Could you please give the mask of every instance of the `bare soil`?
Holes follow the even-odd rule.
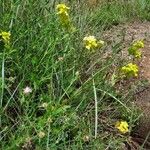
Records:
[[[116,26],[112,27],[111,29],[107,31],[103,34],[103,38],[107,41],[108,44],[108,51],[112,49],[109,46],[110,46],[116,42],[123,41],[122,46],[122,52],[121,52],[123,57],[130,60],[130,58],[127,51],[128,48],[133,41],[140,40],[144,40],[145,46],[142,50],[142,58],[138,63],[140,67],[140,79],[146,79],[150,84],[150,22],[136,22],[138,21],[130,23],[129,23]],[[147,136],[149,142],[150,142],[150,136],[148,137],[149,132],[150,134],[150,86],[148,86],[136,94],[135,95],[135,99],[134,104],[139,107],[139,108],[143,113],[143,117],[141,117],[140,122],[140,124],[137,130],[138,135],[144,139],[145,139]]]

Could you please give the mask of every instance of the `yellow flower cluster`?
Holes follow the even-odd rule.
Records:
[[[11,36],[10,32],[4,32],[4,31],[0,33],[0,41],[1,39],[4,43],[6,47],[7,43],[8,45],[10,41],[10,36]]]
[[[84,37],[83,41],[86,49],[91,50],[89,49],[94,49],[98,47],[102,47],[104,45],[104,41],[99,40],[101,41],[96,41],[98,40],[94,37],[96,36],[87,36],[89,37]]]
[[[144,44],[143,41],[139,40],[139,41],[134,42],[128,50],[129,54],[132,55],[136,58],[141,58],[141,51],[138,49],[143,48],[144,48]]]
[[[137,65],[132,63],[131,63],[127,64],[127,65],[122,67],[121,70],[123,74],[127,77],[133,77],[131,76],[136,77],[138,76],[138,72],[139,70]]]
[[[128,123],[125,121],[117,121],[115,125],[115,129],[116,127],[120,132],[124,134],[128,132],[129,132],[129,128],[128,130],[129,126]]]
[[[58,15],[63,26],[68,28],[70,31],[70,28],[72,32],[73,31],[76,29],[72,26],[70,19],[68,11],[70,10],[70,7],[68,7],[64,4],[58,4],[56,7],[57,15]],[[86,38],[85,36],[83,40],[85,48],[89,50],[93,49],[92,50],[94,51],[96,48],[101,47],[104,45],[104,41],[100,41],[102,40],[98,41],[95,37],[96,36],[87,36]]]
[[[56,7],[56,8],[58,12],[57,14],[68,14],[68,12],[67,11],[71,8],[68,7],[64,4],[58,4]]]
[[[129,54],[135,57],[136,58],[141,58],[141,53],[140,48],[144,48],[144,42],[141,40],[137,40],[139,41],[136,41],[132,44],[128,50]],[[138,75],[139,69],[137,65],[132,63],[131,63],[127,64],[128,65],[122,67],[121,70],[122,73],[127,77],[132,77],[130,76],[137,77]]]
[[[134,47],[139,48],[144,48],[144,44],[143,41],[139,40],[140,41],[137,41],[134,43],[133,44]]]
[[[60,20],[62,24],[62,25],[67,26],[70,24],[70,18],[68,12],[69,9],[71,9],[64,4],[59,4],[56,6],[57,14],[58,15],[59,15]]]

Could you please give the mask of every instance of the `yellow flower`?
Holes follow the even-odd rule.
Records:
[[[11,34],[9,33],[11,32],[1,32],[0,35],[1,36],[4,43],[7,44],[9,43]]]
[[[143,41],[139,40],[139,41],[134,42],[128,50],[129,54],[134,56],[136,58],[141,58],[141,54],[142,55],[140,50],[138,49],[143,48],[144,48],[144,44]]]
[[[140,48],[144,48],[144,42],[140,40],[138,41],[137,41],[133,43],[133,47]]]
[[[71,28],[71,24],[70,19],[68,12],[69,9],[71,9],[64,4],[58,4],[56,7],[57,13],[59,16],[61,22],[63,26],[68,27],[66,28]]]
[[[87,36],[89,37],[84,37],[83,42],[84,40],[85,46],[89,51],[89,49],[98,47],[97,40],[94,36]]]
[[[116,127],[120,132],[124,134],[128,132],[129,132],[129,128],[128,130],[129,126],[128,123],[125,121],[117,121],[115,125],[115,129]]]
[[[130,63],[128,64],[127,65],[122,67],[121,70],[124,75],[128,77],[134,76],[137,77],[138,76],[138,72],[139,70],[137,65],[135,64]]]
[[[67,11],[71,8],[68,7],[64,4],[59,4],[56,6],[56,10],[59,12],[56,14],[64,14],[68,15],[68,12]]]
[[[84,37],[84,39],[83,39],[86,49],[91,50],[89,49],[94,49],[100,46],[100,47],[104,45],[104,41],[96,41],[98,40],[94,37],[96,36],[87,36],[89,37]]]

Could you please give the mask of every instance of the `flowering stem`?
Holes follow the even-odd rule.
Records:
[[[98,114],[97,101],[97,96],[95,84],[94,77],[93,80],[93,89],[94,93],[95,105],[95,139],[97,138],[97,134],[98,120]],[[93,77],[93,74],[92,75]]]
[[[2,78],[2,84],[1,88],[2,86],[1,93],[1,99],[0,104],[2,108],[3,95],[4,93],[4,57],[3,55],[2,66],[2,74],[1,72]]]
[[[50,133],[50,129],[51,127],[49,122],[48,129],[47,138],[47,142],[46,147],[47,145],[47,150],[49,149],[49,145]]]
[[[3,103],[4,89],[5,80],[4,79],[4,58],[5,54],[4,52],[2,63],[2,75],[1,73],[2,77],[2,81],[1,88],[2,86],[1,90],[1,94],[0,103],[0,107],[2,108]],[[1,125],[1,115],[0,117],[0,127]]]

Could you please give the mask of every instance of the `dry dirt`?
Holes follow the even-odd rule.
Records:
[[[138,21],[140,22],[134,22],[126,24],[115,26],[109,30],[104,33],[103,38],[109,43],[108,45],[112,45],[113,43],[118,42],[122,39],[123,39],[123,44],[122,55],[123,57],[127,57],[130,59],[127,53],[127,50],[130,45],[133,41],[140,40],[144,40],[145,46],[142,50],[142,58],[139,63],[140,69],[140,78],[145,79],[147,79],[150,83],[150,22],[142,22]],[[138,129],[137,132],[144,140],[150,132],[150,85],[143,90],[139,92],[135,95],[135,101],[134,103],[140,108],[143,113],[143,117],[141,117],[140,124]],[[150,137],[149,135],[148,141],[150,141]],[[108,52],[109,50],[109,46],[108,47]]]

